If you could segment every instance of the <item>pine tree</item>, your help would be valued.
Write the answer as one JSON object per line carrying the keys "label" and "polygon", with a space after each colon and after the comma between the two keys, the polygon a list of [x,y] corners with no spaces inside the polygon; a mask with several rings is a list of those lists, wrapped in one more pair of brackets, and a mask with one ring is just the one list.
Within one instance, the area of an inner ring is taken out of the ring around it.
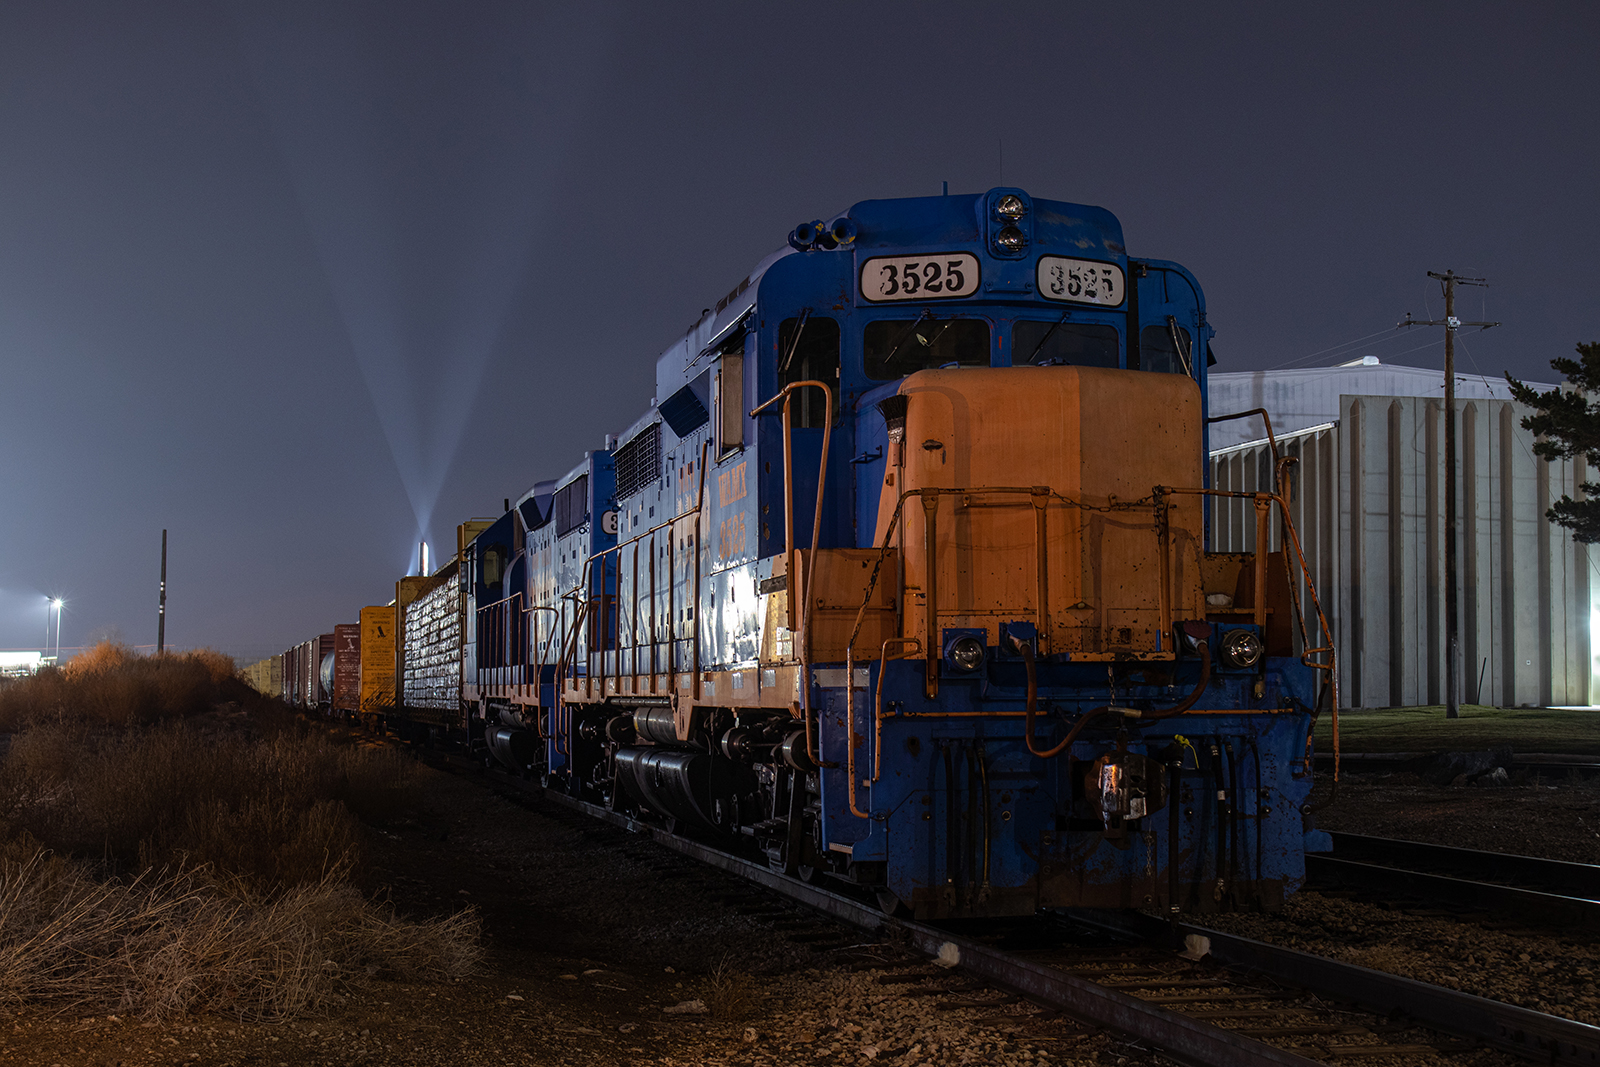
{"label": "pine tree", "polygon": [[[1514,400],[1535,409],[1535,414],[1522,418],[1521,425],[1538,436],[1533,451],[1546,459],[1584,457],[1591,472],[1600,467],[1600,401],[1591,402],[1590,397],[1600,396],[1600,342],[1576,344],[1579,359],[1561,358],[1551,360],[1551,366],[1565,377],[1568,384],[1542,393],[1506,374]],[[1584,543],[1600,543],[1600,483],[1586,481],[1579,486],[1586,498],[1577,501],[1564,494],[1545,514],[1552,521],[1573,530],[1575,539]]]}

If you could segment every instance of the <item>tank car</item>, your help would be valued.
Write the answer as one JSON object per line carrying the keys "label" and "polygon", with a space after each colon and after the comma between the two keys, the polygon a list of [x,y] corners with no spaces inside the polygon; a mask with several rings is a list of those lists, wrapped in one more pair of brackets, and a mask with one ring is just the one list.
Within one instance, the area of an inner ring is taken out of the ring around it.
{"label": "tank car", "polygon": [[1258,551],[1224,556],[1207,551],[1207,511],[1221,494],[1205,485],[1210,326],[1199,281],[1180,264],[1128,255],[1112,213],[1000,187],[981,194],[864,201],[831,220],[803,224],[656,360],[656,400],[620,437],[553,484],[530,493],[462,548],[464,736],[502,763],[568,793],[740,849],[800,878],[842,880],[874,890],[885,907],[927,918],[1019,915],[1055,906],[1142,907],[1182,912],[1277,906],[1304,878],[1303,851],[1326,844],[1306,818],[1314,708],[1332,703],[1331,644],[1296,552],[1281,489],[1228,502],[1255,510]]}

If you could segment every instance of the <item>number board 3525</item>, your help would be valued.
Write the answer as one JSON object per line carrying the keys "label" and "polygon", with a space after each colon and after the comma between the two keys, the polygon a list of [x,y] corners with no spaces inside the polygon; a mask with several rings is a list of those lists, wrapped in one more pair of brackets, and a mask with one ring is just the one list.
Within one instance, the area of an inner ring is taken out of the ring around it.
{"label": "number board 3525", "polygon": [[1049,300],[1115,307],[1125,300],[1125,278],[1123,270],[1116,264],[1046,255],[1040,257],[1037,267],[1037,284],[1040,295]]}
{"label": "number board 3525", "polygon": [[978,290],[980,275],[979,261],[969,253],[941,253],[930,255],[870,258],[861,266],[860,283],[862,297],[869,302],[944,299],[970,296]]}

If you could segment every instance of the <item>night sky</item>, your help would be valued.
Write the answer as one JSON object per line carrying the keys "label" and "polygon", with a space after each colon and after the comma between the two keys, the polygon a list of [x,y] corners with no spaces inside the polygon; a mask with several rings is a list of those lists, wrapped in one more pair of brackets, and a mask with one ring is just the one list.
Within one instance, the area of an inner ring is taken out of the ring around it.
{"label": "night sky", "polygon": [[1403,315],[1443,316],[1433,269],[1487,276],[1492,288],[1467,291],[1459,312],[1505,325],[1463,340],[1461,370],[1550,380],[1548,360],[1600,335],[1600,112],[1595,69],[1600,9],[1591,3],[1159,4],[635,4],[253,2],[248,4],[6,0],[0,7],[0,648],[40,648],[47,595],[64,596],[63,647],[106,637],[153,646],[161,529],[171,530],[167,642],[259,659],[390,599],[419,536],[449,547],[455,524],[562,472],[643,413],[653,392],[653,358],[803,220],[830,218],[858,200],[1019,185],[1038,196],[1104,206],[1122,219],[1130,254],[1182,261],[1205,286],[1220,370],[1323,365],[1368,354],[1415,366],[1442,367],[1442,331],[1393,331]]}

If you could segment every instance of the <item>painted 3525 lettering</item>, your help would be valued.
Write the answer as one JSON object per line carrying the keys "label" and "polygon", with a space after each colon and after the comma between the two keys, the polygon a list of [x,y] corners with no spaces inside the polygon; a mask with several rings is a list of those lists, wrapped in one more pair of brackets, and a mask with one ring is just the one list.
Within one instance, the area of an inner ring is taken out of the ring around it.
{"label": "painted 3525 lettering", "polygon": [[933,255],[898,257],[880,257],[867,260],[862,266],[860,280],[862,297],[871,303],[915,299],[944,299],[967,296],[976,292],[979,284],[979,265],[975,256],[965,253],[942,253]]}

